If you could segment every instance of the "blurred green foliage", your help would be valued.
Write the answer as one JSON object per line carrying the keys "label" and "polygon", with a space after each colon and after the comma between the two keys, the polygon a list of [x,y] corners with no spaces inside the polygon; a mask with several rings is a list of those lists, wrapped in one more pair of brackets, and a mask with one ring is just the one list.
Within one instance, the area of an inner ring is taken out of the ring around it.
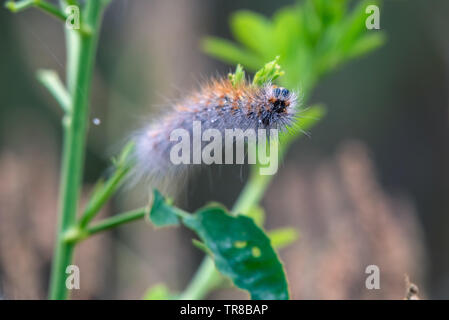
{"label": "blurred green foliage", "polygon": [[156,284],[147,290],[144,295],[142,299],[147,300],[169,300],[174,299],[174,296],[169,290],[165,284]]}
{"label": "blurred green foliage", "polygon": [[321,76],[331,71],[348,60],[369,52],[378,47],[384,42],[385,38],[384,34],[378,31],[371,31],[366,29],[365,22],[367,15],[365,9],[367,5],[378,3],[374,1],[359,1],[351,11],[348,0],[309,0],[277,10],[271,19],[260,14],[249,11],[239,11],[232,15],[230,22],[232,33],[238,43],[215,37],[208,37],[203,43],[204,50],[211,55],[231,64],[241,63],[249,71],[255,71],[259,69],[268,61],[274,60],[276,56],[280,57],[278,61],[286,72],[285,76],[279,80],[281,84],[291,88],[300,86],[306,97]]}

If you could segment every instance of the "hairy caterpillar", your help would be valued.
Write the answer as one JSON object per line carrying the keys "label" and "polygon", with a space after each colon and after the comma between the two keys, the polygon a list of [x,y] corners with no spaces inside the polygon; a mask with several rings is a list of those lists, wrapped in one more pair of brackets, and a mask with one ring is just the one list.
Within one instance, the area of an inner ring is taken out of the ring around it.
{"label": "hairy caterpillar", "polygon": [[275,129],[284,130],[294,123],[297,112],[297,95],[287,89],[268,83],[260,87],[255,86],[246,81],[234,85],[229,79],[215,79],[193,94],[177,103],[160,118],[152,122],[137,132],[134,137],[135,143],[136,174],[147,177],[156,182],[175,176],[184,175],[187,164],[174,165],[170,160],[170,151],[177,141],[170,141],[170,133],[177,129],[183,129],[192,134],[194,122],[200,123],[203,130],[216,129],[222,134],[228,129],[252,129],[256,131],[261,128],[266,129]]}

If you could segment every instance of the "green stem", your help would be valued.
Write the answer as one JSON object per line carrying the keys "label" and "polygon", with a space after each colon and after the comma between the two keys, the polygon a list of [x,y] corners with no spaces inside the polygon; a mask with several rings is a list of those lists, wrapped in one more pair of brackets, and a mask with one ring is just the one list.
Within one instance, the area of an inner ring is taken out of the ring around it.
{"label": "green stem", "polygon": [[57,7],[52,4],[42,0],[24,0],[16,2],[10,1],[6,2],[4,6],[14,13],[25,10],[31,7],[36,7],[54,17],[63,21],[66,19],[66,15]]}
{"label": "green stem", "polygon": [[271,175],[260,175],[258,171],[258,167],[254,166],[252,169],[250,178],[242,191],[239,196],[233,208],[232,212],[234,215],[241,214],[246,215],[249,210],[261,200],[273,176]]}
{"label": "green stem", "polygon": [[113,177],[107,181],[105,186],[101,189],[99,193],[94,195],[89,203],[80,220],[80,225],[82,228],[86,227],[89,223],[95,216],[107,201],[115,192],[120,185],[129,169],[129,168],[117,170]]}
{"label": "green stem", "polygon": [[125,177],[130,170],[133,162],[129,157],[134,147],[134,143],[132,142],[127,144],[118,159],[114,161],[116,169],[112,177],[107,180],[104,185],[100,183],[94,192],[80,220],[79,227],[84,229],[100,210],[103,206],[116,191],[124,181]]}
{"label": "green stem", "polygon": [[75,244],[65,241],[64,236],[65,232],[76,225],[76,214],[82,178],[88,116],[88,100],[92,75],[100,22],[102,16],[103,8],[101,1],[87,1],[85,11],[85,23],[95,31],[88,35],[79,33],[74,30],[67,31],[78,44],[67,48],[76,51],[69,54],[74,59],[70,59],[67,69],[69,78],[74,80],[73,84],[69,86],[69,92],[73,100],[71,106],[71,112],[65,116],[63,121],[64,129],[63,155],[62,160],[60,192],[60,208],[58,216],[58,229],[50,283],[50,299],[66,299],[68,294],[65,282],[65,273],[67,266],[71,264]]}
{"label": "green stem", "polygon": [[49,91],[60,105],[62,109],[63,109],[65,113],[69,113],[71,106],[71,99],[70,95],[62,83],[57,73],[53,70],[39,70],[37,75],[38,79]]}
{"label": "green stem", "polygon": [[103,220],[89,227],[84,227],[84,228],[79,225],[71,228],[65,232],[63,238],[66,243],[71,244],[75,244],[97,233],[111,229],[123,224],[127,223],[144,218],[148,212],[148,208],[141,208],[119,214]]}
{"label": "green stem", "polygon": [[51,15],[60,20],[65,22],[65,21],[67,17],[64,13],[59,10],[59,8],[45,1],[39,0],[35,0],[36,6],[43,11]]}
{"label": "green stem", "polygon": [[148,213],[148,208],[141,208],[113,216],[95,224],[91,226],[86,229],[86,235],[89,236],[118,226],[122,224],[130,222],[141,219]]}
{"label": "green stem", "polygon": [[207,294],[218,286],[221,282],[221,276],[215,267],[213,259],[207,256],[203,260],[200,266],[196,272],[194,276],[187,287],[182,293],[179,297],[179,300],[196,300],[203,299]]}

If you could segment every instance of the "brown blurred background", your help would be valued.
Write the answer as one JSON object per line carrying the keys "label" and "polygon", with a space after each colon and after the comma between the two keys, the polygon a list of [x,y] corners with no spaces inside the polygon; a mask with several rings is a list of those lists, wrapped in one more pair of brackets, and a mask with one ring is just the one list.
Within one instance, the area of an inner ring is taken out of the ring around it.
{"label": "brown blurred background", "polygon": [[[290,225],[300,230],[300,240],[281,251],[281,257],[285,263],[293,298],[334,299],[402,299],[405,293],[404,275],[408,274],[425,298],[449,298],[449,292],[449,159],[449,41],[447,37],[449,2],[442,0],[387,1],[381,9],[381,27],[388,36],[387,44],[379,50],[347,65],[320,83],[310,102],[324,102],[329,114],[310,132],[311,136],[294,144],[262,202],[267,214],[267,229]],[[0,298],[42,299],[46,297],[56,218],[61,131],[59,107],[34,77],[38,68],[56,69],[63,78],[65,60],[63,30],[59,22],[32,10],[16,15],[0,9]],[[91,103],[91,118],[100,118],[101,124],[90,124],[85,173],[85,194],[98,178],[108,173],[109,159],[119,148],[130,133],[167,101],[197,87],[199,81],[217,73],[224,74],[232,68],[206,56],[199,50],[199,41],[206,35],[230,37],[228,20],[231,13],[240,9],[248,9],[268,15],[293,1],[245,0],[241,1],[173,0],[113,0],[105,16],[98,52]],[[81,268],[81,289],[73,293],[73,298],[140,299],[149,286],[165,282],[173,291],[183,290],[203,256],[191,244],[192,233],[182,229],[155,230],[145,222],[137,222],[81,243],[74,262]],[[184,209],[193,210],[210,201],[219,201],[230,207],[244,184],[248,167],[207,168],[187,184],[178,202]],[[105,216],[144,205],[146,192],[129,188],[121,191],[103,212]],[[378,265],[381,272],[381,290],[367,290],[365,268],[372,264]],[[228,289],[213,293],[212,298],[246,298],[245,293]]]}

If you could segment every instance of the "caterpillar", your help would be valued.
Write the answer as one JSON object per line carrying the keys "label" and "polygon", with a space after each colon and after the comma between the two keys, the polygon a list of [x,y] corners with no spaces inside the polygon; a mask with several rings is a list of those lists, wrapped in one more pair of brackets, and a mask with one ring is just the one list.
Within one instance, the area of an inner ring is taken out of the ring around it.
{"label": "caterpillar", "polygon": [[134,136],[135,146],[134,156],[136,161],[135,171],[137,175],[147,177],[156,182],[185,174],[188,165],[184,164],[174,165],[170,159],[170,151],[177,142],[170,139],[171,133],[177,129],[182,129],[191,134],[194,129],[195,122],[200,124],[203,132],[209,129],[214,129],[223,135],[227,129],[253,129],[257,131],[261,129],[276,129],[283,131],[293,124],[297,114],[297,94],[285,88],[277,86],[269,82],[262,86],[254,86],[245,79],[237,84],[232,83],[229,79],[214,79],[193,94],[179,101],[159,118],[151,122],[136,132]]}

